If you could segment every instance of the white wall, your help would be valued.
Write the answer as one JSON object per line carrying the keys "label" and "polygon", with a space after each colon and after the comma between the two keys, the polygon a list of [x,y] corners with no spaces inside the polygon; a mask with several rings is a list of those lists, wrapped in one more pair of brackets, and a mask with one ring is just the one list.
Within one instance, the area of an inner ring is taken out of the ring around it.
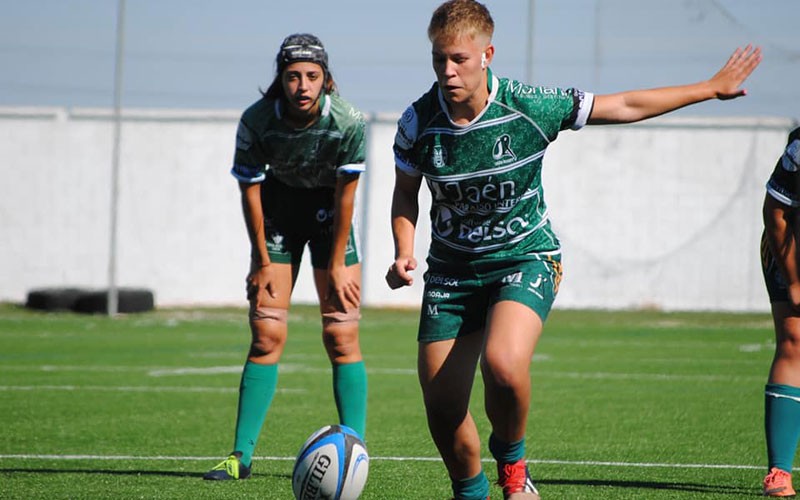
{"label": "white wall", "polygon": [[562,134],[545,161],[544,182],[554,225],[563,242],[565,277],[557,303],[562,307],[638,308],[655,307],[670,310],[767,310],[769,306],[760,269],[759,245],[762,228],[761,213],[766,181],[784,148],[791,123],[781,120],[663,120],[627,127],[591,127],[576,133]]}
{"label": "white wall", "polygon": [[[644,124],[621,127],[594,127],[562,134],[545,159],[544,185],[553,220],[564,246],[565,277],[556,307],[766,310],[768,306],[758,263],[758,242],[761,230],[760,209],[766,181],[794,122],[787,119],[661,119]],[[229,173],[238,111],[124,110],[120,168],[118,284],[154,289],[158,305],[243,304],[248,248],[236,183]],[[46,108],[0,108],[0,301],[23,302],[29,289],[54,286],[103,287],[107,285],[112,125],[110,110]],[[359,192],[364,256],[364,301],[366,305],[415,306],[419,301],[429,227],[427,193],[422,200],[416,252],[420,264],[414,288],[390,292],[382,280],[393,256],[389,218],[393,177],[392,144],[396,116],[373,116],[368,135],[368,168]],[[295,302],[316,302],[307,263],[295,292]]]}

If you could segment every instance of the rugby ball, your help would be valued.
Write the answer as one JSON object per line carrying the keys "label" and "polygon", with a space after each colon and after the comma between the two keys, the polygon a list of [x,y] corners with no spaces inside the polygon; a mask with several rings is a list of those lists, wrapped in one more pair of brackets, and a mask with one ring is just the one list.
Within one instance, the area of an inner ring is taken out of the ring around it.
{"label": "rugby ball", "polygon": [[296,500],[356,500],[362,492],[368,476],[369,458],[365,444],[356,431],[344,425],[328,425],[314,432],[305,442],[298,453],[295,462],[292,477],[292,488]]}

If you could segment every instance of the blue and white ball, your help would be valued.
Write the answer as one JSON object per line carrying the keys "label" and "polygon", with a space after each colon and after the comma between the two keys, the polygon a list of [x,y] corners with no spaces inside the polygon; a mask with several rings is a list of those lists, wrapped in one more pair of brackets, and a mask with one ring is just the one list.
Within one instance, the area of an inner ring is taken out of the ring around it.
{"label": "blue and white ball", "polygon": [[292,478],[292,486],[294,495],[297,500],[356,500],[362,492],[368,476],[369,458],[365,444],[356,431],[344,425],[328,425],[314,432],[302,446],[296,458]]}

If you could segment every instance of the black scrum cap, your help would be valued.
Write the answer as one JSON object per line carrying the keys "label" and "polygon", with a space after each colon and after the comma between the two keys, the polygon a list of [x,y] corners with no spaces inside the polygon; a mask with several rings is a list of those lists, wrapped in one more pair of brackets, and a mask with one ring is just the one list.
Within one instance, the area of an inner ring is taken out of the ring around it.
{"label": "black scrum cap", "polygon": [[290,35],[286,37],[281,45],[277,60],[279,73],[290,64],[303,61],[316,63],[320,65],[326,73],[328,70],[328,55],[320,39],[311,34],[301,33]]}

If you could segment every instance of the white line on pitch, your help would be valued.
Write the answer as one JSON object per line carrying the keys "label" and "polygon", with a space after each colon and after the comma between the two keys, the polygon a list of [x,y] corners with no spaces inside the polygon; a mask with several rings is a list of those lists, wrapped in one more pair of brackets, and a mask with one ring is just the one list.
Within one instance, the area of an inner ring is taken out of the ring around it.
{"label": "white line on pitch", "polygon": [[588,380],[636,380],[659,381],[693,381],[716,382],[747,381],[762,381],[764,377],[760,375],[756,376],[723,375],[687,374],[646,373],[612,372],[588,372],[544,371],[540,373],[535,372],[531,375],[535,378],[564,378]]}
{"label": "white line on pitch", "polygon": [[[602,372],[546,371],[532,373],[535,379],[550,378],[563,378],[593,380],[623,380],[724,382],[739,381],[761,381],[763,376],[738,376],[706,374]],[[144,372],[151,377],[184,376],[210,375],[223,374],[241,374],[242,365],[237,365],[206,367],[129,367],[100,366],[88,367],[43,365],[38,367],[0,367],[0,371],[27,371],[36,370],[48,372],[73,371],[82,372]],[[315,367],[293,363],[282,363],[279,368],[282,375],[286,375],[294,373],[330,373],[330,367]],[[368,374],[409,376],[416,375],[416,368],[371,368],[367,367]]]}
{"label": "white line on pitch", "polygon": [[[86,372],[115,373],[141,372],[152,377],[211,375],[224,374],[238,374],[242,372],[243,364],[235,365],[204,367],[164,367],[142,366],[70,366],[42,365],[37,367],[23,366],[0,366],[0,371],[23,372],[35,371],[50,372]],[[296,373],[330,373],[330,366],[315,367],[294,363],[280,363],[279,368],[281,375]],[[417,375],[416,368],[367,368],[368,374],[397,375]]]}
{"label": "white line on pitch", "polygon": [[[531,464],[584,466],[603,467],[666,468],[715,469],[754,470],[764,468],[764,465],[718,464],[649,463],[644,462],[594,461],[576,461],[562,460],[528,459],[527,462]],[[122,455],[59,455],[37,454],[0,454],[0,459],[43,460],[94,460],[113,461],[117,460],[146,461],[211,461],[218,460],[219,456],[209,457],[187,456],[144,456]],[[382,461],[437,462],[442,459],[435,457],[391,457],[373,456],[370,460]],[[272,456],[255,456],[253,460],[278,461],[294,461],[295,457],[286,456],[282,457]],[[482,462],[493,462],[493,459],[483,458]]]}
{"label": "white line on pitch", "polygon": [[[180,392],[184,393],[195,392],[205,392],[234,393],[239,391],[238,387],[232,387],[224,388],[220,387],[166,386],[92,386],[70,385],[21,385],[19,386],[0,386],[0,391],[38,391],[42,390],[63,391],[95,391],[118,392]],[[276,391],[283,393],[305,393],[306,389],[300,389],[280,388]]]}

